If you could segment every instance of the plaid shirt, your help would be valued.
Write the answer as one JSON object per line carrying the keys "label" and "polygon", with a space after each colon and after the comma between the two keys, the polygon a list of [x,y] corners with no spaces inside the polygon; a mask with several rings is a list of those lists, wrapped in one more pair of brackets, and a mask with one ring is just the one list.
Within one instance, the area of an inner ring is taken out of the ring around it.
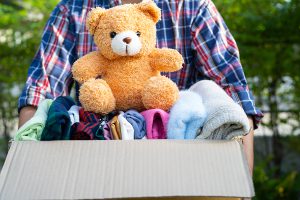
{"label": "plaid shirt", "polygon": [[[162,73],[170,78],[177,84],[180,89],[186,89],[198,81],[204,79],[209,79],[213,80],[218,84],[237,102],[242,106],[247,115],[251,115],[255,117],[255,122],[258,123],[263,115],[260,110],[255,107],[252,95],[248,88],[245,76],[240,62],[238,49],[236,43],[219,13],[211,0],[155,0],[156,4],[162,9],[162,20],[157,23],[157,48],[166,47],[176,49],[183,55],[185,63],[183,69],[177,72],[167,73]],[[49,98],[55,98],[62,95],[69,95],[73,82],[71,71],[71,67],[74,61],[88,53],[97,49],[93,41],[93,37],[89,34],[85,22],[87,17],[87,13],[94,7],[98,6],[108,8],[122,4],[120,0],[101,0],[97,1],[87,0],[62,0],[53,11],[44,31],[41,44],[37,53],[29,69],[27,81],[19,100],[19,109],[27,105],[32,105],[37,106],[42,99]]]}
{"label": "plaid shirt", "polygon": [[71,140],[110,140],[112,136],[108,135],[105,135],[104,128],[105,124],[106,124],[117,114],[116,112],[112,112],[104,116],[91,112],[86,111],[82,108],[80,108],[79,112],[80,122],[74,123],[71,128]]}

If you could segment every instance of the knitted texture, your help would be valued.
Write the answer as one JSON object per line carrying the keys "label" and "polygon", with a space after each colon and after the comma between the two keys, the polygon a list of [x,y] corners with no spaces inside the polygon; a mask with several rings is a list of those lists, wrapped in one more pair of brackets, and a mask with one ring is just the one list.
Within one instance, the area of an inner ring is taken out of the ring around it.
{"label": "knitted texture", "polygon": [[193,85],[189,90],[196,92],[202,97],[203,103],[206,109],[207,113],[207,118],[204,124],[203,128],[198,131],[199,133],[198,139],[231,139],[236,136],[241,136],[245,135],[250,132],[250,127],[249,122],[247,116],[240,105],[234,102],[225,92],[225,91],[214,82],[209,80],[203,80]]}

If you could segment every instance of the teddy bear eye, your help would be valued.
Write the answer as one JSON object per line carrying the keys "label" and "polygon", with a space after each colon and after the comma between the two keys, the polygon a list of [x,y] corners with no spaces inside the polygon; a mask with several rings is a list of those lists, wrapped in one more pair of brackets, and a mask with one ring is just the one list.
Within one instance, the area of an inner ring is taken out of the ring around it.
{"label": "teddy bear eye", "polygon": [[111,38],[114,38],[115,37],[117,33],[115,32],[111,32],[110,35]]}
{"label": "teddy bear eye", "polygon": [[141,36],[141,32],[137,31],[136,34],[139,38]]}

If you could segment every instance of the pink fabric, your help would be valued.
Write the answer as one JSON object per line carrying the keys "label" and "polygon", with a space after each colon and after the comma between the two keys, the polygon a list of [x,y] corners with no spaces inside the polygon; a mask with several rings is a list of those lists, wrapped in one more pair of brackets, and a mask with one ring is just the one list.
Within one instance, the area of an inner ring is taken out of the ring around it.
{"label": "pink fabric", "polygon": [[167,124],[169,119],[169,113],[166,112],[166,111],[159,109],[152,109],[148,110],[141,112],[141,115],[145,118],[146,124],[146,134],[148,139],[166,139],[167,128]]}
{"label": "pink fabric", "polygon": [[106,123],[103,128],[103,134],[105,139],[108,140],[112,140],[113,138],[110,131],[109,123]]}

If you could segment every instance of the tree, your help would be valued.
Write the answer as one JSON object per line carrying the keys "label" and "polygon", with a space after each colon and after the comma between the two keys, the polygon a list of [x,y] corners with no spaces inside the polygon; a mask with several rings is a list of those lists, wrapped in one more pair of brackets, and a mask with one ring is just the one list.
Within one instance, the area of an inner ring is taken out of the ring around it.
{"label": "tree", "polygon": [[[300,80],[300,53],[300,0],[273,0],[269,1],[251,0],[245,0],[241,1],[233,0],[219,1],[221,0],[214,0],[238,43],[241,54],[241,61],[244,67],[247,77],[249,77],[250,83],[259,102],[265,113],[270,113],[270,121],[266,125],[272,130],[273,134],[272,138],[273,142],[273,157],[274,155],[273,166],[277,167],[275,176],[279,177],[282,158],[282,145],[280,141],[281,134],[277,125],[289,119],[295,119],[299,121],[299,117],[300,103],[299,98],[300,92],[299,88]],[[299,124],[295,124],[294,131],[299,131]],[[279,114],[284,112],[285,116]]]}
{"label": "tree", "polygon": [[[285,172],[281,168],[283,165],[282,161],[286,151],[293,151],[299,154],[299,136],[293,136],[300,131],[300,66],[300,0],[271,0],[267,1],[253,0],[214,0],[236,40],[240,49],[242,63],[250,85],[257,99],[256,103],[263,109],[264,113],[269,115],[271,118],[262,125],[269,127],[272,132],[272,151],[270,156],[265,157],[265,161],[256,162],[254,173],[254,181],[257,199],[295,199],[299,198],[300,175],[296,169]],[[283,123],[288,124],[292,127],[291,132],[284,132],[280,130],[278,125]],[[290,137],[284,137],[281,135],[290,135]]]}
{"label": "tree", "polygon": [[[27,70],[41,40],[41,35],[46,21],[52,9],[57,4],[58,0],[43,1],[25,0],[21,1],[13,0],[0,0],[0,13],[1,17],[0,24],[0,72],[0,131],[0,135],[4,136],[7,145],[11,132],[16,125],[17,109],[17,100],[19,96],[26,79]],[[5,148],[7,151],[8,147],[6,144]]]}

